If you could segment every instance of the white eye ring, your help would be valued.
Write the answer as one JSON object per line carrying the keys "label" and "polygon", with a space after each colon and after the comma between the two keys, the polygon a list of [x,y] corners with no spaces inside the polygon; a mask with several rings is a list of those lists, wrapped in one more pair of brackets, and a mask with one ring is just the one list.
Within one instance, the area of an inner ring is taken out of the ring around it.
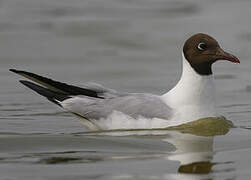
{"label": "white eye ring", "polygon": [[206,44],[202,42],[198,44],[198,49],[201,50],[205,50],[206,48]]}

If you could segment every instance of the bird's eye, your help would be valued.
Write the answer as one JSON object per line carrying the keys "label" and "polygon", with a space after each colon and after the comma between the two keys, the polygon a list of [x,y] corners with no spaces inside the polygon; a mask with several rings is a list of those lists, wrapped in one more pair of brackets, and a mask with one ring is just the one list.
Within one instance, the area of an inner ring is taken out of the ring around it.
{"label": "bird's eye", "polygon": [[206,49],[207,47],[207,45],[206,44],[202,42],[203,43],[199,43],[198,45],[198,49],[201,50],[201,51]]}

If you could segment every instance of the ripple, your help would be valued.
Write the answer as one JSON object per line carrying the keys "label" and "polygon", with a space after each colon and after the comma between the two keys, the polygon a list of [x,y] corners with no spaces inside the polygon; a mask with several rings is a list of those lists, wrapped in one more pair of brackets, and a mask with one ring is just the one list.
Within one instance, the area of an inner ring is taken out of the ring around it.
{"label": "ripple", "polygon": [[215,79],[235,79],[236,77],[236,76],[228,74],[223,74],[221,75],[215,75]]}
{"label": "ripple", "polygon": [[49,158],[45,158],[40,160],[38,163],[53,164],[58,164],[73,163],[79,162],[83,159],[82,158],[76,157],[51,157]]}
{"label": "ripple", "polygon": [[246,92],[251,92],[251,85],[247,85],[249,86],[246,86]]}
{"label": "ripple", "polygon": [[240,36],[242,40],[249,41],[251,41],[251,33],[247,32],[246,33],[242,33]]}
{"label": "ripple", "polygon": [[54,112],[50,113],[32,113],[22,114],[18,114],[8,115],[11,117],[16,117],[31,116],[54,116],[59,115],[67,117],[70,117],[69,113],[65,112]]}

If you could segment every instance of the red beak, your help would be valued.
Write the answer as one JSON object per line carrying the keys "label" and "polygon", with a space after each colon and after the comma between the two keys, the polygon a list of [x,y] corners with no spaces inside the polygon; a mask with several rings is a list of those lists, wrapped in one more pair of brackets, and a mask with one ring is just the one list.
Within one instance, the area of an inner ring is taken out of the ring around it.
{"label": "red beak", "polygon": [[219,48],[217,53],[216,54],[216,60],[225,60],[235,63],[240,63],[239,59],[233,55],[229,53],[226,52],[220,48]]}

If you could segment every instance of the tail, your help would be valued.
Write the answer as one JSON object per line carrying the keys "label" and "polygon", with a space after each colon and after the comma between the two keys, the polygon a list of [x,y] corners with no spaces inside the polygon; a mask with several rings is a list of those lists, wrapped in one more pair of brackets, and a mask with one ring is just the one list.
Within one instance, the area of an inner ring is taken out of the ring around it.
{"label": "tail", "polygon": [[20,82],[26,86],[33,90],[39,94],[45,97],[49,100],[59,105],[61,105],[58,103],[73,96],[79,95],[83,95],[91,97],[100,98],[102,99],[102,97],[99,97],[97,92],[93,90],[88,89],[79,87],[56,81],[33,73],[14,69],[10,69],[10,71],[20,75],[37,83],[41,85],[38,85],[29,81],[25,81],[21,80]]}

